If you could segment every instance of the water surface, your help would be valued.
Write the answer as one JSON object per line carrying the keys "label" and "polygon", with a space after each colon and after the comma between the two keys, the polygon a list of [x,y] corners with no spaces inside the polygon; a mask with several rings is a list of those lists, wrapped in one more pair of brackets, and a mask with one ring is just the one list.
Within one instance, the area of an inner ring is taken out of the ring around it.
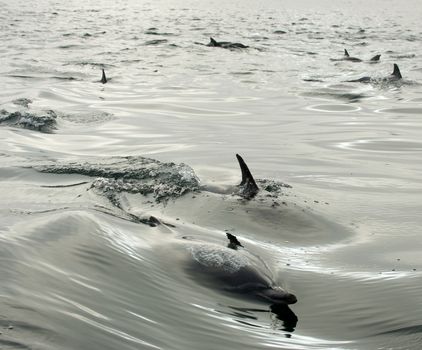
{"label": "water surface", "polygon": [[[0,135],[1,219],[0,228],[0,347],[7,349],[269,349],[419,349],[422,339],[421,306],[421,235],[422,69],[418,59],[421,55],[420,2],[364,1],[231,1],[189,2],[149,1],[75,1],[1,2],[0,29]],[[225,231],[236,234],[245,247],[268,263],[276,282],[298,296],[298,303],[290,307],[299,320],[295,324],[272,312],[266,304],[234,297],[198,283],[185,272],[177,259],[178,245],[184,238],[225,246]],[[269,189],[250,202],[218,190],[241,182],[235,153],[242,154],[262,188]],[[250,48],[234,50],[207,47],[210,38],[243,43]],[[382,78],[392,73],[394,62],[399,65],[404,81],[387,83]],[[339,61],[345,48],[364,62]],[[375,78],[370,85],[344,82],[368,75]],[[103,67],[109,79],[107,85],[99,83]],[[152,214],[166,224],[155,226],[149,218]],[[367,60],[380,53],[381,61],[372,65]]]}

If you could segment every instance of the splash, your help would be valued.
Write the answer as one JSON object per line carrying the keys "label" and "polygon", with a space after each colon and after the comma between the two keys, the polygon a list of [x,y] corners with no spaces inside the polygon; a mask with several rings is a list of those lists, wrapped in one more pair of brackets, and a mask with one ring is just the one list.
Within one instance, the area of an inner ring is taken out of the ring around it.
{"label": "splash", "polygon": [[65,162],[61,163],[57,162],[36,167],[36,170],[47,173],[64,174],[76,174],[88,176],[97,178],[92,183],[91,188],[98,190],[108,198],[110,199],[120,192],[138,193],[144,196],[151,195],[158,202],[166,201],[171,198],[177,198],[189,192],[199,191],[200,183],[198,178],[191,167],[185,164],[165,163],[153,159],[137,156],[130,156],[128,157],[96,158],[89,162]]}
{"label": "splash", "polygon": [[52,133],[56,128],[57,121],[56,123],[57,116],[55,112],[51,110],[44,112],[41,114],[37,114],[26,112],[20,112],[18,111],[9,113],[9,112],[3,109],[0,112],[0,125],[7,125],[22,128],[34,130],[46,133]]}

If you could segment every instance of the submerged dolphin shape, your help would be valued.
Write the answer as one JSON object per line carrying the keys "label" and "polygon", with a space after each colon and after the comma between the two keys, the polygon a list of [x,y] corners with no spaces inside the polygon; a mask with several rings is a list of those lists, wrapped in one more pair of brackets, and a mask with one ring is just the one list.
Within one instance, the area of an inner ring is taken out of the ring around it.
{"label": "submerged dolphin shape", "polygon": [[360,78],[346,81],[347,82],[355,82],[368,83],[372,81],[379,81],[384,82],[382,81],[389,82],[398,81],[402,79],[402,76],[399,68],[397,64],[394,64],[394,68],[392,74],[384,78],[379,79],[373,78],[369,76],[365,76]]}
{"label": "submerged dolphin shape", "polygon": [[[363,60],[359,58],[350,56],[347,50],[348,49],[344,49],[344,55],[342,58],[338,59],[331,59],[331,61],[345,61],[358,62],[362,62]],[[378,54],[374,56],[368,61],[371,63],[379,62],[381,56],[382,55]]]}
{"label": "submerged dolphin shape", "polygon": [[[275,283],[267,266],[262,260],[245,249],[242,246],[235,236],[230,235],[229,240],[229,247],[220,246],[214,243],[200,242],[196,242],[192,241],[185,245],[186,249],[190,252],[190,257],[186,261],[186,272],[193,277],[193,279],[207,286],[213,287],[232,294],[240,295],[248,299],[255,299],[271,303],[271,305],[278,304],[288,305],[296,303],[297,299],[295,295],[286,291]],[[237,248],[230,247],[235,239],[237,243]]]}
{"label": "submerged dolphin shape", "polygon": [[217,42],[214,38],[210,37],[210,42],[205,46],[214,47],[219,47],[228,49],[247,48],[249,47],[245,45],[240,43],[226,42]]}

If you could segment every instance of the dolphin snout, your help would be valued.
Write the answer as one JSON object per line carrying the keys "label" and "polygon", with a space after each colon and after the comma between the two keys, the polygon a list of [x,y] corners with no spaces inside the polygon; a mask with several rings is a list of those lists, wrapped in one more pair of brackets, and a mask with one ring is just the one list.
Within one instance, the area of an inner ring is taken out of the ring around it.
{"label": "dolphin snout", "polygon": [[295,304],[297,302],[297,298],[294,294],[288,293],[287,293],[285,297],[286,303],[289,304]]}
{"label": "dolphin snout", "polygon": [[259,295],[267,299],[276,304],[293,304],[297,302],[297,298],[294,294],[290,293],[279,287],[273,287],[275,288],[271,288],[265,289],[266,290],[260,292]]}

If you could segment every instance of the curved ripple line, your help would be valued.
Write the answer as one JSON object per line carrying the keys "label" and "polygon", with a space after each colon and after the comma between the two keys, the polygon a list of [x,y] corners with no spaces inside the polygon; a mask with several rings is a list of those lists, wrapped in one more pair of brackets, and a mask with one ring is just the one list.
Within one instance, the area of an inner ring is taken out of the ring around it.
{"label": "curved ripple line", "polygon": [[124,332],[108,326],[106,326],[98,322],[92,320],[81,315],[75,313],[63,311],[60,311],[63,313],[74,318],[93,326],[106,332],[117,336],[124,339],[128,340],[132,342],[153,348],[157,349],[161,349],[161,348],[155,345],[130,335]]}
{"label": "curved ripple line", "polygon": [[64,297],[54,293],[52,295],[61,300],[69,304],[74,306],[82,311],[83,311],[97,318],[100,318],[105,320],[109,320],[109,318],[81,304]]}

